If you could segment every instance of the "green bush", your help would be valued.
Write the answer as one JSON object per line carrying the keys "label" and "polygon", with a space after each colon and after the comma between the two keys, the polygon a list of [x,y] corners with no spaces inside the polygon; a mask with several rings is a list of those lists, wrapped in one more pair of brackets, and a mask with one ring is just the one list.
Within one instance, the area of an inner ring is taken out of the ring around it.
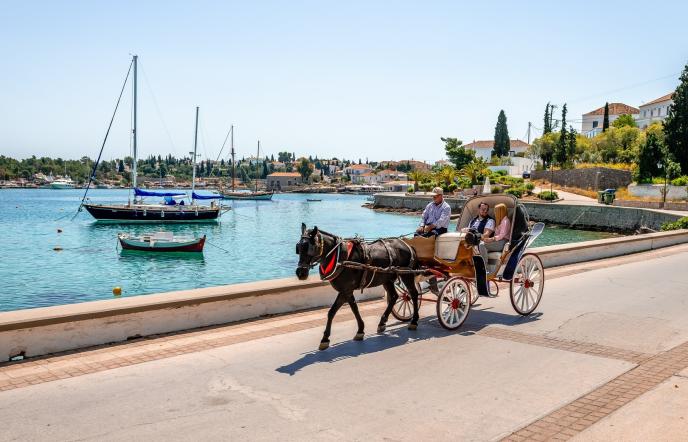
{"label": "green bush", "polygon": [[542,191],[538,196],[538,198],[544,200],[548,201],[552,201],[558,199],[558,195],[556,191],[551,191],[553,192],[547,191]]}
{"label": "green bush", "polygon": [[507,175],[507,171],[505,170],[497,170],[493,172],[493,175],[498,176],[505,176]]}
{"label": "green bush", "polygon": [[666,231],[684,229],[688,229],[688,217],[683,217],[674,222],[667,222],[663,224],[662,223],[661,229],[662,231]]}
{"label": "green bush", "polygon": [[515,188],[510,188],[505,191],[506,194],[509,194],[521,199],[524,189],[519,187],[513,187]]}
{"label": "green bush", "polygon": [[493,194],[500,193],[501,191],[501,187],[499,186],[493,186],[491,189],[491,193]]}
{"label": "green bush", "polygon": [[534,190],[535,186],[533,183],[529,182],[524,184],[524,189],[530,194]]}
{"label": "green bush", "polygon": [[415,191],[414,186],[409,186],[407,189],[407,193],[415,193]]}
{"label": "green bush", "polygon": [[463,177],[456,178],[455,181],[458,186],[463,189],[466,189],[471,188],[471,182],[469,178],[465,177],[461,176]]}
{"label": "green bush", "polygon": [[447,187],[446,191],[454,193],[458,188],[458,187],[456,183],[450,183]]}
{"label": "green bush", "polygon": [[687,186],[688,184],[688,176],[684,176],[681,176],[672,180],[671,181],[671,185],[676,186]]}

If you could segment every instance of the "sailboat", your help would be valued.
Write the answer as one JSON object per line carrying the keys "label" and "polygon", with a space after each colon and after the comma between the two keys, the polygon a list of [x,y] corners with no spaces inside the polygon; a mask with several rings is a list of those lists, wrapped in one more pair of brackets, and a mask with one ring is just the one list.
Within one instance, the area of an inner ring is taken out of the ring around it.
{"label": "sailboat", "polygon": [[[133,121],[132,138],[133,162],[131,172],[131,187],[134,192],[133,203],[130,199],[126,204],[98,204],[84,203],[88,190],[95,174],[97,161],[90,179],[79,210],[83,207],[98,221],[126,223],[133,222],[203,222],[216,221],[223,212],[230,209],[224,209],[213,201],[209,206],[197,204],[195,200],[204,200],[221,199],[221,195],[199,195],[195,194],[196,157],[198,130],[198,118],[199,108],[196,106],[196,118],[194,142],[191,204],[177,203],[174,198],[184,198],[188,196],[180,191],[168,192],[143,190],[137,187],[137,70],[138,56],[134,55],[132,60],[133,68]],[[163,197],[165,202],[158,204],[144,203],[144,197]]]}
{"label": "sailboat", "polygon": [[[234,200],[271,200],[274,192],[258,191],[257,182],[259,174],[258,170],[256,170],[255,186],[253,191],[236,191],[235,186],[236,168],[233,131],[233,127],[232,125],[230,130],[231,134],[231,145],[232,167],[232,183],[231,190],[226,192],[222,192],[223,199]],[[260,159],[260,141],[258,141],[258,150],[256,159]]]}

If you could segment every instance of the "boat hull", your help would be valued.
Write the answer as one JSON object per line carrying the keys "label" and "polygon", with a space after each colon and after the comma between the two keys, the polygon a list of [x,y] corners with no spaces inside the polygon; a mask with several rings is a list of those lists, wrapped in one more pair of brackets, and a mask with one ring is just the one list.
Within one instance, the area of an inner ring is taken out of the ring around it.
{"label": "boat hull", "polygon": [[165,206],[157,206],[149,208],[138,206],[127,206],[83,204],[87,211],[99,222],[130,223],[165,223],[212,222],[217,221],[220,215],[220,208],[201,206],[197,208],[190,206],[170,206],[169,208]]}
{"label": "boat hull", "polygon": [[258,193],[254,193],[244,192],[246,193],[239,192],[234,193],[227,193],[223,194],[223,199],[228,200],[272,200],[273,192],[264,193],[262,192]]}
{"label": "boat hull", "polygon": [[202,237],[192,241],[181,243],[157,242],[152,243],[147,243],[131,239],[119,238],[120,244],[123,250],[130,250],[146,252],[160,252],[164,253],[171,252],[193,252],[198,253],[203,251],[206,235]]}
{"label": "boat hull", "polygon": [[50,186],[51,189],[74,189],[75,187],[76,186],[72,184],[60,183],[51,183]]}

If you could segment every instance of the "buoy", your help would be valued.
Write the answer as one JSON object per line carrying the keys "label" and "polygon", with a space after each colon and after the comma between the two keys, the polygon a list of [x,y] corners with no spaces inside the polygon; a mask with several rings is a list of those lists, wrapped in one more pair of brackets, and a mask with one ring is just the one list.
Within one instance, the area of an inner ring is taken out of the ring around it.
{"label": "buoy", "polygon": [[120,296],[122,292],[122,291],[121,287],[117,286],[119,287],[114,287],[112,290],[114,296]]}
{"label": "buoy", "polygon": [[64,231],[60,228],[58,228],[57,231],[57,233],[61,233]]}
{"label": "buoy", "polygon": [[62,251],[63,249],[63,248],[59,246],[56,246],[52,249],[55,251]]}

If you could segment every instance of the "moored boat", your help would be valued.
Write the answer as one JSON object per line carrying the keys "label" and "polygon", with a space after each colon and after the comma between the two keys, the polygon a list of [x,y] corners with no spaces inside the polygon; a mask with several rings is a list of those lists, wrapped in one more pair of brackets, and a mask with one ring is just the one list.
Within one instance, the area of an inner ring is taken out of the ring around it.
{"label": "moored boat", "polygon": [[207,237],[204,235],[198,239],[192,236],[176,236],[171,232],[160,231],[153,234],[146,234],[137,236],[124,233],[118,234],[118,240],[123,250],[131,250],[151,252],[202,252]]}

